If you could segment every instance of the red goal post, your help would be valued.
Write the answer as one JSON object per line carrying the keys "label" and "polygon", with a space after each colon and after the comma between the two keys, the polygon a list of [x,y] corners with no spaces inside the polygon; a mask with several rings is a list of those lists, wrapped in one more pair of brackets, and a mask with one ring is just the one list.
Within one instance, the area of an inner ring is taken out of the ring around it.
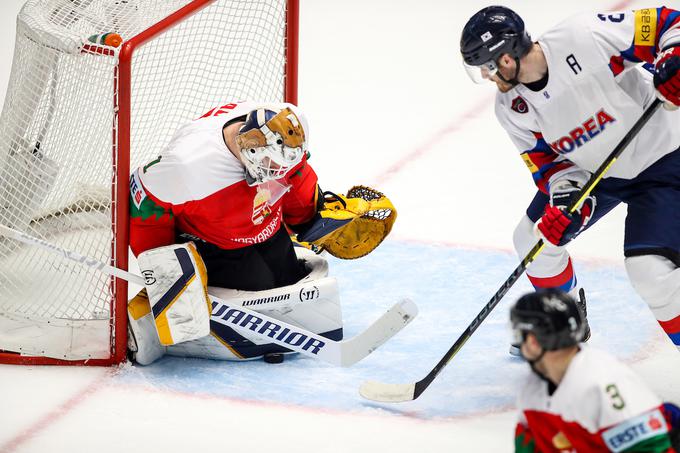
{"label": "red goal post", "polygon": [[[28,0],[19,14],[12,72],[0,122],[0,223],[123,269],[128,267],[129,171],[158,155],[177,127],[221,103],[237,100],[285,101],[297,104],[298,0]],[[39,249],[0,236],[0,364],[112,365],[126,360],[128,284]],[[91,42],[89,37],[106,33],[118,33],[124,41],[116,48]]]}

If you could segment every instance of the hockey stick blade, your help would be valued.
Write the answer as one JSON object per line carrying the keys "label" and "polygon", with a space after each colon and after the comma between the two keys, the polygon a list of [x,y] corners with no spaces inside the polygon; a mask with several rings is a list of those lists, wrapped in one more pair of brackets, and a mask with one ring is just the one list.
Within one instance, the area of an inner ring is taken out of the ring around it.
{"label": "hockey stick blade", "polygon": [[416,304],[408,299],[404,299],[396,304],[392,307],[369,327],[361,333],[350,339],[344,341],[341,366],[349,366],[361,360],[387,341],[408,324],[417,316],[418,310]]}
{"label": "hockey stick blade", "polygon": [[378,402],[387,402],[391,403],[411,401],[415,399],[415,384],[392,384],[373,381],[366,381],[361,386],[359,390],[360,395],[364,398]]}
{"label": "hockey stick blade", "polygon": [[392,337],[411,321],[417,315],[417,307],[409,299],[398,302],[363,332],[347,340],[335,341],[285,322],[231,303],[211,295],[213,306],[211,320],[231,328],[237,332],[246,335],[256,335],[264,340],[313,358],[321,360],[336,366],[347,367],[363,359]]}

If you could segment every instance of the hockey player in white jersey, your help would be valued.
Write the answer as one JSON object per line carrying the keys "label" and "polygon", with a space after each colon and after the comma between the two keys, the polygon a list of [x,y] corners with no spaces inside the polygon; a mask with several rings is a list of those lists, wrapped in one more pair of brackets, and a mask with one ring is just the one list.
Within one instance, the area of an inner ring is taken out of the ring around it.
{"label": "hockey player in white jersey", "polygon": [[663,403],[630,369],[607,353],[579,344],[585,332],[584,318],[573,297],[558,289],[547,289],[525,295],[512,307],[510,316],[515,341],[532,370],[521,387],[518,402],[519,417],[515,434],[515,451],[520,453],[547,452],[676,452],[680,427],[680,409],[672,403]]}
{"label": "hockey player in white jersey", "polygon": [[[539,236],[549,245],[526,271],[534,288],[558,288],[575,293],[577,282],[570,257],[564,246],[621,202],[627,204],[624,247],[625,265],[632,285],[647,303],[661,326],[676,346],[680,348],[680,215],[680,112],[674,111],[680,103],[680,12],[664,7],[612,13],[584,13],[566,20],[532,42],[520,16],[508,8],[493,6],[482,9],[469,20],[462,33],[460,46],[466,68],[475,82],[491,81],[497,85],[496,114],[530,171],[538,190],[514,232],[514,245],[520,257],[525,257]],[[583,185],[656,97],[663,99],[668,108],[658,110],[614,164],[604,178],[573,214],[567,214],[566,208]]]}

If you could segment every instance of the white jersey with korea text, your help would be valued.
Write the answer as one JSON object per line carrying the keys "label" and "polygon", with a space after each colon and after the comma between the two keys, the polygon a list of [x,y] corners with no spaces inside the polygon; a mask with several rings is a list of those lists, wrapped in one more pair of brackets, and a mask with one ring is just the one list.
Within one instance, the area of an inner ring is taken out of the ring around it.
{"label": "white jersey with korea text", "polygon": [[[521,84],[506,93],[497,93],[496,114],[532,173],[536,184],[547,193],[551,183],[570,174],[570,178],[583,182],[594,172],[631,128],[655,97],[651,73],[633,60],[644,54],[651,60],[660,48],[680,41],[680,28],[678,23],[667,24],[662,34],[663,20],[671,10],[661,8],[632,12],[605,14],[587,13],[568,19],[541,36],[538,41],[547,61],[549,73],[547,85],[539,91],[534,91]],[[621,155],[606,176],[632,179],[663,156],[680,147],[680,113],[660,109]],[[642,23],[656,23],[650,34]],[[646,48],[638,44],[645,39],[649,42]]]}

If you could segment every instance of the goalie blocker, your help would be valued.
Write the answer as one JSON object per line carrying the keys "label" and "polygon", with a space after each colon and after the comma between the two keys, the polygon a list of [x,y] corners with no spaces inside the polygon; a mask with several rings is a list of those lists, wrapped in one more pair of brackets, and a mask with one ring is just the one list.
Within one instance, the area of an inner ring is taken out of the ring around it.
{"label": "goalie blocker", "polygon": [[[244,307],[294,327],[299,327],[335,341],[342,340],[342,317],[336,279],[328,276],[328,266],[325,260],[304,248],[296,246],[296,254],[310,273],[296,284],[265,291],[243,291],[212,287],[206,288],[210,293],[224,300],[228,304],[206,304],[207,293],[204,284],[200,289],[202,261],[191,243],[164,247],[140,254],[140,267],[164,256],[168,262],[151,272],[142,267],[147,287],[129,302],[128,310],[130,337],[129,346],[131,358],[139,364],[148,365],[166,354],[176,356],[238,361],[257,359],[265,355],[291,352],[280,343],[305,348],[310,351],[322,346],[321,342],[291,328],[280,329],[274,324],[260,326],[261,320],[254,317],[248,318],[234,307]],[[229,324],[248,324],[251,329],[234,330]],[[279,344],[273,343],[261,334],[263,329],[267,330],[266,334],[275,336]],[[159,269],[170,272],[159,276]],[[177,256],[185,256],[184,261],[178,260]],[[189,262],[196,266],[189,270]]]}

